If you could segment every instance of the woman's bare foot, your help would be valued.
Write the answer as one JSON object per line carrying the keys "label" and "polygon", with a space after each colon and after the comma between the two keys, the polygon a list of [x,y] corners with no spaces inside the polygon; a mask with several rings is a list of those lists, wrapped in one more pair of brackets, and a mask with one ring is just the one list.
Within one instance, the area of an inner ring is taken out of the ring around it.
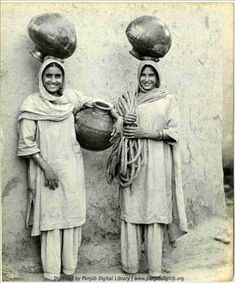
{"label": "woman's bare foot", "polygon": [[163,264],[162,268],[162,272],[167,273],[171,273],[171,271],[167,265],[165,264]]}

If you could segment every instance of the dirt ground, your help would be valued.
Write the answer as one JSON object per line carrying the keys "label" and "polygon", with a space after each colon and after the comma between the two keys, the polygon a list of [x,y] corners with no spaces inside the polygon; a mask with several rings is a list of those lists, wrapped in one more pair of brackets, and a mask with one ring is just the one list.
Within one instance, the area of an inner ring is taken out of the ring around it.
{"label": "dirt ground", "polygon": [[[206,282],[211,281],[232,281],[233,275],[233,202],[230,197],[227,201],[227,209],[228,213],[227,222],[222,219],[216,218],[212,218],[201,224],[180,239],[176,248],[169,254],[167,254],[165,260],[171,270],[170,274],[165,273],[159,278],[150,278],[147,273],[147,267],[144,255],[141,258],[141,268],[138,274],[131,276],[122,272],[120,262],[120,246],[119,239],[110,241],[105,241],[101,244],[97,245],[91,244],[83,244],[79,253],[79,259],[77,269],[73,278],[62,278],[61,281],[120,281],[153,281],[157,280],[168,281],[202,281]],[[44,281],[41,268],[40,263],[31,258],[23,258],[21,262],[5,262],[3,268],[3,281],[22,281],[29,282],[38,281],[36,282]]]}

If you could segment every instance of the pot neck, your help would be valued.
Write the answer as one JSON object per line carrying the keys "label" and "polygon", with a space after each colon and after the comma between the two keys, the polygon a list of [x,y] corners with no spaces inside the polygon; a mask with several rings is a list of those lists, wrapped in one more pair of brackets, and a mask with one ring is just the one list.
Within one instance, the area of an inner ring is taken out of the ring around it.
{"label": "pot neck", "polygon": [[105,114],[109,112],[110,110],[110,109],[109,105],[106,104],[102,102],[94,102],[94,104],[93,104],[95,112],[100,113],[105,113]]}

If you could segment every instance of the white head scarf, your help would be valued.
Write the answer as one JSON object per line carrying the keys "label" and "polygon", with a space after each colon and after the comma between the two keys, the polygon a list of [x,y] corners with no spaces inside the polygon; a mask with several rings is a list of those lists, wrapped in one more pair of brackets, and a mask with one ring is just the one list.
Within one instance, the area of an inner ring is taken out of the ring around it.
{"label": "white head scarf", "polygon": [[[159,71],[159,67],[157,63],[153,61],[149,60],[144,60],[139,63],[137,73],[138,84],[137,97],[137,102],[138,104],[150,102],[164,98],[168,93],[164,90],[160,89],[159,88],[161,81]],[[159,81],[155,88],[149,91],[144,90],[141,86],[139,82],[141,74],[143,70],[146,66],[148,66],[152,67],[158,76]]]}
{"label": "white head scarf", "polygon": [[[64,66],[60,59],[55,58],[55,57],[48,56],[44,58],[44,61],[40,68],[38,76],[39,82],[39,86],[40,94],[45,100],[52,101],[55,103],[61,104],[66,103],[66,99],[64,98],[63,91],[65,83],[65,71]],[[43,78],[42,80],[43,73],[48,66],[53,63],[59,65],[63,71],[63,76],[64,76],[63,80],[63,84],[62,95],[58,97],[51,94],[46,90],[43,84]]]}
{"label": "white head scarf", "polygon": [[157,63],[153,61],[149,60],[144,60],[140,62],[138,66],[137,74],[138,84],[138,88],[143,92],[148,92],[142,88],[139,83],[141,73],[145,67],[149,66],[153,68],[158,77],[158,86],[155,87],[157,88],[159,87],[161,82],[160,77],[159,67]]}
{"label": "white head scarf", "polygon": [[[24,118],[34,120],[46,120],[59,121],[63,120],[72,114],[74,106],[70,103],[64,94],[65,90],[62,90],[62,95],[58,97],[50,94],[45,88],[43,84],[42,77],[43,72],[47,68],[49,64],[54,63],[60,65],[63,71],[65,77],[65,72],[63,64],[60,59],[49,56],[44,59],[43,65],[42,63],[39,73],[39,93],[34,94],[27,97],[24,101],[20,109],[20,113],[19,120]],[[65,81],[63,85],[64,88]]]}

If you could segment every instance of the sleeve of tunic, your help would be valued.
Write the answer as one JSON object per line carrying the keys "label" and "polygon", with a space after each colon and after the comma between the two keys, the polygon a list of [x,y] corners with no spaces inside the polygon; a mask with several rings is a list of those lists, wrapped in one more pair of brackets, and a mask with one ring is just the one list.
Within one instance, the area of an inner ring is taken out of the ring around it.
{"label": "sleeve of tunic", "polygon": [[97,98],[83,95],[83,93],[77,90],[73,89],[73,90],[68,91],[66,95],[71,104],[75,105],[74,106],[74,113],[75,113],[82,109],[84,106],[85,105],[89,107],[92,107],[92,104],[97,101],[103,102],[109,105],[109,106],[113,106],[111,104],[101,97]]}
{"label": "sleeve of tunic", "polygon": [[178,142],[178,136],[179,118],[179,112],[177,103],[176,99],[172,96],[172,99],[170,100],[168,109],[166,117],[166,125],[163,131],[164,136],[169,137],[171,139],[166,142],[173,145]]}
{"label": "sleeve of tunic", "polygon": [[73,104],[74,108],[74,113],[75,113],[82,109],[85,104],[91,107],[93,102],[96,101],[94,98],[88,96],[84,96],[80,91],[74,89],[67,91],[66,95],[70,103]]}
{"label": "sleeve of tunic", "polygon": [[40,152],[40,150],[37,143],[36,142],[36,130],[37,128],[36,121],[26,119],[22,119],[19,123],[19,139],[18,143],[17,156],[25,156],[34,154]]}

